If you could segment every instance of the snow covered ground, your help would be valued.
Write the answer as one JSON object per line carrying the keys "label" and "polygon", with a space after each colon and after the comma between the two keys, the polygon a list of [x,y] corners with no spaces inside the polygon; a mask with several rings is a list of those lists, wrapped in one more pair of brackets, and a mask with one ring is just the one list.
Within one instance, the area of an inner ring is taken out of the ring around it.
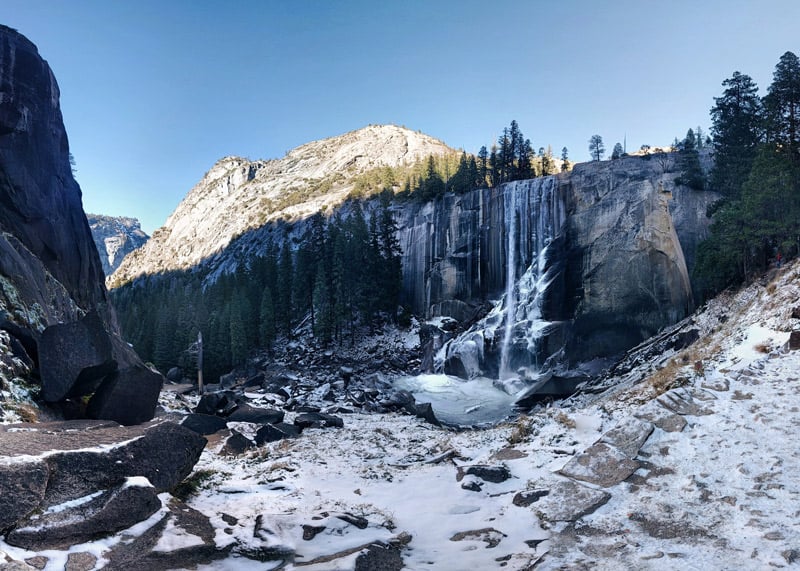
{"label": "snow covered ground", "polygon": [[[345,414],[345,428],[307,429],[301,438],[270,443],[239,456],[222,456],[223,439],[214,436],[195,469],[206,476],[188,505],[208,516],[216,530],[216,546],[236,545],[227,558],[199,569],[288,569],[326,571],[353,569],[365,546],[380,540],[398,548],[405,570],[552,569],[767,569],[800,566],[800,446],[800,352],[784,348],[792,329],[800,329],[792,310],[800,307],[800,268],[792,266],[765,282],[715,300],[685,326],[699,330],[700,340],[680,352],[661,357],[657,371],[645,374],[651,362],[621,380],[619,389],[572,399],[490,429],[458,431],[434,427],[415,417],[392,414]],[[671,422],[655,427],[621,464],[633,460],[639,467],[623,480],[602,485],[561,475],[612,428],[642,425],[630,419],[656,409]],[[167,529],[159,544],[164,551],[197,544],[201,539],[177,528]],[[562,488],[601,498],[565,516],[574,497],[556,493]],[[72,548],[97,553],[99,569],[108,541]],[[262,563],[240,556],[249,549],[278,558]],[[0,544],[16,560],[32,555]],[[47,569],[63,569],[63,557],[53,557]],[[681,403],[672,410],[660,403]]]}

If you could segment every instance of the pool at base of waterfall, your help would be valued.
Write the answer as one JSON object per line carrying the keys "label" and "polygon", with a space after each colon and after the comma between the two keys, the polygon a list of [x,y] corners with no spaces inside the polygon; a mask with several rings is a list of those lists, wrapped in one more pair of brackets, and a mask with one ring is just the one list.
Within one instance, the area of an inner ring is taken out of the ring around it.
{"label": "pool at base of waterfall", "polygon": [[394,387],[410,391],[418,403],[430,403],[437,418],[445,424],[460,426],[490,425],[499,422],[513,414],[513,406],[516,396],[502,390],[495,385],[496,381],[486,378],[477,378],[469,380],[442,374],[425,374],[417,376],[401,377],[394,381]]}

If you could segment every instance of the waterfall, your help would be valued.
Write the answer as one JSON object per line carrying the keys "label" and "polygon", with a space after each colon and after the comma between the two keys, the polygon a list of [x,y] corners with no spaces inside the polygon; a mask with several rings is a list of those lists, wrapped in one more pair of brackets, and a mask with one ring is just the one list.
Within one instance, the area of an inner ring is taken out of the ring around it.
{"label": "waterfall", "polygon": [[516,240],[516,220],[517,216],[516,209],[516,187],[505,195],[504,200],[505,204],[506,236],[506,289],[504,302],[505,306],[505,318],[504,333],[501,348],[501,356],[498,377],[501,380],[509,376],[508,363],[509,354],[516,313]]}
{"label": "waterfall", "polygon": [[[558,361],[562,349],[559,337],[561,323],[548,320],[546,308],[548,297],[556,292],[551,288],[563,271],[559,238],[563,237],[566,209],[555,176],[508,183],[501,188],[495,202],[496,214],[493,219],[499,226],[492,229],[493,235],[503,238],[502,247],[495,250],[503,257],[502,266],[505,272],[504,292],[484,318],[442,348],[440,358],[444,372],[467,378],[490,378],[505,391],[512,393],[542,384]],[[526,269],[518,276],[520,268]]]}

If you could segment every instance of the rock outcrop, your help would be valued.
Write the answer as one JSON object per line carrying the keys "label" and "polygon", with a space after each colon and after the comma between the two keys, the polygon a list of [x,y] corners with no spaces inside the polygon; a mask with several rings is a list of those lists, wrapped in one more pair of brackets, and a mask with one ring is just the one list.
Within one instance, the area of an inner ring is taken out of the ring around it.
{"label": "rock outcrop", "polygon": [[11,544],[33,550],[65,547],[111,534],[145,519],[162,507],[157,494],[172,490],[189,474],[199,458],[206,441],[194,432],[170,422],[154,423],[132,427],[122,427],[111,422],[95,421],[66,421],[52,423],[4,425],[0,431],[0,498],[0,530],[10,530],[5,539]]}
{"label": "rock outcrop", "polygon": [[108,277],[118,268],[125,256],[145,244],[149,237],[141,228],[139,220],[135,218],[109,216],[93,214],[86,214],[96,248],[99,254],[104,274]]}
{"label": "rock outcrop", "polygon": [[[59,91],[54,75],[31,42],[13,29],[0,25],[0,328],[10,335],[13,345],[22,349],[34,370],[38,369],[44,382],[44,399],[53,402],[72,396],[87,396],[107,382],[115,372],[143,366],[139,358],[119,336],[116,317],[107,299],[102,268],[81,203],[81,190],[72,175],[68,142],[59,105]],[[147,402],[139,401],[141,408],[134,416],[145,420],[153,417],[158,392],[149,391]]]}

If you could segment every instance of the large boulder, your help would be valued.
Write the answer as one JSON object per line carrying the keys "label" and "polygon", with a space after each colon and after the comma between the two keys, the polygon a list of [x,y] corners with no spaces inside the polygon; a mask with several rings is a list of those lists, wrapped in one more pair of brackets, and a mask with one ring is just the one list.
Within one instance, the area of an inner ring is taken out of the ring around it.
{"label": "large boulder", "polygon": [[[191,472],[207,441],[192,431],[170,422],[124,427],[111,422],[83,420],[32,424],[0,425],[0,530],[15,528],[15,544],[31,549],[44,549],[83,541],[127,527],[146,518],[161,506],[156,494],[171,490]],[[39,533],[38,528],[47,528],[47,532]]]}
{"label": "large boulder", "polygon": [[57,402],[69,397],[83,396],[94,392],[105,377],[114,371],[117,366],[112,354],[112,343],[102,321],[97,313],[91,312],[78,321],[48,326],[43,332],[39,342],[40,371],[42,383],[42,396],[46,402]]}
{"label": "large boulder", "polygon": [[115,372],[105,379],[91,399],[86,413],[90,418],[112,420],[125,425],[131,425],[145,422],[153,418],[159,394],[163,384],[163,378],[160,374],[140,365],[131,367]]}
{"label": "large boulder", "polygon": [[[37,498],[40,493],[37,482],[45,477],[47,485],[39,507],[55,505],[119,485],[128,477],[139,476],[147,478],[159,492],[170,491],[191,472],[206,443],[206,439],[190,430],[170,422],[155,422],[144,425],[124,427],[108,422],[83,420],[33,424],[0,425],[0,482],[3,499],[26,497]],[[1,482],[16,482],[27,479],[28,492],[22,493],[22,489]],[[10,508],[4,507],[3,513],[10,513]]]}
{"label": "large boulder", "polygon": [[113,534],[146,519],[161,508],[161,502],[154,488],[143,478],[130,478],[123,484],[112,489],[87,496],[85,500],[30,516],[22,521],[6,535],[6,541],[12,545],[33,551],[64,548]]}
{"label": "large boulder", "polygon": [[255,407],[247,404],[242,404],[227,417],[227,421],[240,422],[246,422],[260,424],[275,424],[284,421],[284,412],[279,410]]}
{"label": "large boulder", "polygon": [[40,459],[22,463],[13,463],[9,465],[0,467],[0,530],[5,529],[12,525],[38,508],[43,500],[49,474],[47,467]]}

